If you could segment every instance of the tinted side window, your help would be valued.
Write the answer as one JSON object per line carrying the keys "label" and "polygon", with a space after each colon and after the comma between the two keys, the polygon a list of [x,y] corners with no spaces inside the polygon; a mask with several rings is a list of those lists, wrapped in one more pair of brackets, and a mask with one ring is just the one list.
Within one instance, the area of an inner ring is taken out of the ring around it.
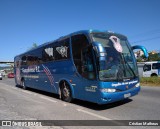
{"label": "tinted side window", "polygon": [[55,59],[54,53],[53,46],[55,43],[52,44],[47,46],[43,49],[42,54],[42,61],[45,62],[56,60]]}
{"label": "tinted side window", "polygon": [[35,64],[34,61],[34,57],[30,55],[28,55],[27,58],[27,65],[34,65]]}
{"label": "tinted side window", "polygon": [[68,59],[70,58],[70,51],[69,42],[69,38],[66,39],[58,42],[58,44],[55,44],[55,46],[53,48],[55,56],[55,60],[59,60]]}
{"label": "tinted side window", "polygon": [[160,63],[153,63],[152,68],[153,69],[160,69]]}
{"label": "tinted side window", "polygon": [[72,39],[72,50],[73,58],[76,59],[81,59],[81,55],[82,49],[86,48],[89,43],[89,42],[85,35],[81,34],[82,35],[78,35],[72,36],[71,41]]}
{"label": "tinted side window", "polygon": [[143,71],[150,71],[151,69],[151,65],[147,64],[145,64],[143,68]]}
{"label": "tinted side window", "polygon": [[82,70],[83,72],[82,65],[82,53],[83,49],[87,47],[89,44],[89,42],[86,36],[82,34],[78,35],[76,35],[71,37],[72,45],[72,52],[74,63],[76,67],[78,72],[82,75]]}
{"label": "tinted side window", "polygon": [[24,54],[21,59],[22,61],[21,60],[21,65],[27,65],[27,58]]}
{"label": "tinted side window", "polygon": [[42,63],[42,48],[39,48],[35,50],[28,53],[27,53],[26,57],[27,59],[27,63],[26,61],[27,65],[37,65],[41,63]]}

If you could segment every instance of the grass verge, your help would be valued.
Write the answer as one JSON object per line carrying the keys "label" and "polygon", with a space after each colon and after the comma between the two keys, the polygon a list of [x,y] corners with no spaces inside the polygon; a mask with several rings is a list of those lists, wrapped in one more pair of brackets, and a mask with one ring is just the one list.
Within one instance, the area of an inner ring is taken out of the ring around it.
{"label": "grass verge", "polygon": [[140,82],[141,86],[155,86],[160,87],[160,77],[142,77],[141,79],[140,77]]}

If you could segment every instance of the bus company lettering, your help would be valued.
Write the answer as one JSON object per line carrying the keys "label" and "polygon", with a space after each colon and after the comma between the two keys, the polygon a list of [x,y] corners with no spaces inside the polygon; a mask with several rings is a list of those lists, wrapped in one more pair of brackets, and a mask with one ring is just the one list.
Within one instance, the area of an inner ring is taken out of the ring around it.
{"label": "bus company lettering", "polygon": [[123,85],[127,85],[130,84],[128,85],[138,83],[138,81],[136,79],[135,81],[125,82],[119,83],[121,82],[116,83],[112,83],[112,86],[116,87],[119,86]]}
{"label": "bus company lettering", "polygon": [[25,78],[29,78],[36,79],[40,77],[36,75],[35,75],[24,75]]}
{"label": "bus company lettering", "polygon": [[40,72],[39,68],[40,70],[40,67],[39,66],[36,66],[32,67],[28,67],[27,69],[23,68],[22,67],[22,72],[25,73],[30,73],[28,72],[32,73],[36,72]]}
{"label": "bus company lettering", "polygon": [[85,87],[85,90],[91,92],[96,92],[97,86],[89,86]]}

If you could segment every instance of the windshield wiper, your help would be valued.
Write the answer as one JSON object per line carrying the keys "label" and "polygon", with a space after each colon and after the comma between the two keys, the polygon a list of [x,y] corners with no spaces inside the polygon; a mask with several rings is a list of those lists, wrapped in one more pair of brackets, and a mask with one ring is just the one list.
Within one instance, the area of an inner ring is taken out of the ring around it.
{"label": "windshield wiper", "polygon": [[129,69],[130,69],[133,74],[133,75],[135,79],[136,75],[134,71],[128,63],[125,58],[122,52],[123,61],[124,59],[125,65],[126,63]]}

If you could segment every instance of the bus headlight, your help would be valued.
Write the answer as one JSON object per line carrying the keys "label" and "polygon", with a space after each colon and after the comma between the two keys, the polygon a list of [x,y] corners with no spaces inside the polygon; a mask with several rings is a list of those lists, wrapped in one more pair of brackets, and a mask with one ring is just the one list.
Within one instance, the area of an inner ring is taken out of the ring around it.
{"label": "bus headlight", "polygon": [[138,83],[134,86],[137,87],[141,86],[140,85],[140,83]]}
{"label": "bus headlight", "polygon": [[116,89],[113,89],[105,88],[100,90],[102,91],[100,92],[107,92],[111,93],[112,92],[116,92]]}

